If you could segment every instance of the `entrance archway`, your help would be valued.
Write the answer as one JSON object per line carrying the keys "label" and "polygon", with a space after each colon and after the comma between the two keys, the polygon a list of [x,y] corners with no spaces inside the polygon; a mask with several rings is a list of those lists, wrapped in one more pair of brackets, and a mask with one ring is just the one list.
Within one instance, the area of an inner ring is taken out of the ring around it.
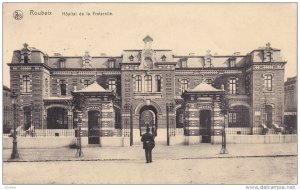
{"label": "entrance archway", "polygon": [[146,131],[147,127],[151,128],[150,129],[150,133],[151,133],[156,136],[157,134],[157,111],[154,107],[150,105],[145,105],[147,106],[142,107],[140,111],[139,121],[140,135],[142,135],[147,132]]}

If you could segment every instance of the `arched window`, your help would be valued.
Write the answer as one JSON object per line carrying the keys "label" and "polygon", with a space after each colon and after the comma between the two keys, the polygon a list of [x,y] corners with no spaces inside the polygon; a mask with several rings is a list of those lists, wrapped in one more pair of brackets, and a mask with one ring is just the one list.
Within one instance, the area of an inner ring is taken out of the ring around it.
{"label": "arched window", "polygon": [[156,90],[157,92],[161,92],[161,76],[160,75],[156,75],[155,77],[156,81]]}
{"label": "arched window", "polygon": [[267,74],[265,75],[264,76],[264,82],[265,90],[268,91],[272,91],[272,78],[273,78],[271,74]]}
{"label": "arched window", "polygon": [[236,79],[232,79],[234,78],[230,79],[229,80],[229,94],[236,94],[237,90],[237,84]]}
{"label": "arched window", "polygon": [[150,75],[146,75],[145,78],[145,91],[147,92],[151,92],[152,90],[152,76]]}
{"label": "arched window", "polygon": [[138,74],[135,78],[135,91],[137,92],[141,92],[142,90],[142,77],[139,75]]}
{"label": "arched window", "polygon": [[116,88],[116,81],[113,79],[109,79],[108,84],[109,91],[110,90],[115,90]]}
{"label": "arched window", "polygon": [[181,82],[181,93],[182,93],[186,90],[188,89],[188,80],[186,79],[182,79]]}
{"label": "arched window", "polygon": [[66,95],[66,87],[65,80],[61,80],[60,83],[60,85],[61,95],[64,96]]}
{"label": "arched window", "polygon": [[22,84],[23,88],[22,91],[23,89],[23,93],[29,93],[30,91],[31,86],[30,83],[30,77],[28,75],[24,75],[23,78]]}

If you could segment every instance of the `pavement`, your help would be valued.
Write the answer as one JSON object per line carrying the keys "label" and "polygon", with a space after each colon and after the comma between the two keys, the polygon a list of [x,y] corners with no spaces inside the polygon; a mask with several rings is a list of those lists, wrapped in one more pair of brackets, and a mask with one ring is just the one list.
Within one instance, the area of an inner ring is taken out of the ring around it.
{"label": "pavement", "polygon": [[[157,145],[152,152],[153,156],[153,160],[173,160],[196,159],[228,158],[237,158],[260,157],[282,157],[297,156],[297,143],[288,143],[284,144],[228,144],[227,146],[228,154],[220,154],[221,146],[220,144],[215,145],[209,144],[191,145],[193,146],[175,145],[171,146],[161,145]],[[2,153],[3,155],[3,162],[36,162],[59,161],[113,161],[144,160],[144,151],[141,146],[135,145],[137,146],[125,147],[88,147],[82,148],[83,157],[76,157],[77,149],[65,148],[41,149],[17,149],[20,157],[18,160],[11,160],[10,157],[12,150],[10,149],[3,149]]]}

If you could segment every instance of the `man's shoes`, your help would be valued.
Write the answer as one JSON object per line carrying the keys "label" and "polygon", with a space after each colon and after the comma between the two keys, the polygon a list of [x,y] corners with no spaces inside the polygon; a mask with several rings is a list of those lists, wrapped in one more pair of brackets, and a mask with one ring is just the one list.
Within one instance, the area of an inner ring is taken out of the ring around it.
{"label": "man's shoes", "polygon": [[152,162],[152,160],[149,161]]}
{"label": "man's shoes", "polygon": [[145,163],[149,163],[149,161],[148,161]]}

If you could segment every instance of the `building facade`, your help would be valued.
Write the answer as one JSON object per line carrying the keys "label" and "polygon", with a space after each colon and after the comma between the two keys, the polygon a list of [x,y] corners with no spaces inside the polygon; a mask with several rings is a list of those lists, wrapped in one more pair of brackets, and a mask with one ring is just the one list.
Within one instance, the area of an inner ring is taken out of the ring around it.
{"label": "building facade", "polygon": [[3,133],[9,133],[10,131],[13,127],[13,111],[11,95],[11,90],[7,86],[3,85]]}
{"label": "building facade", "polygon": [[[286,63],[282,58],[279,49],[272,48],[270,44],[252,51],[246,55],[235,54],[223,56],[214,56],[208,51],[203,55],[174,55],[173,51],[168,49],[152,49],[153,38],[146,36],[143,40],[145,48],[136,50],[124,50],[120,56],[91,56],[88,51],[82,56],[65,56],[58,54],[50,56],[37,49],[24,44],[22,49],[14,51],[10,65],[11,91],[18,95],[18,122],[23,131],[33,127],[37,129],[64,129],[75,130],[78,119],[74,110],[74,98],[80,93],[86,103],[83,113],[82,126],[83,135],[89,144],[99,144],[104,137],[118,137],[125,142],[129,141],[134,144],[140,142],[140,137],[145,131],[146,127],[150,127],[157,141],[164,142],[168,140],[172,143],[190,140],[194,138],[198,142],[216,142],[220,137],[220,131],[225,124],[227,134],[262,134],[262,128],[274,129],[283,125],[284,107],[284,67]],[[110,138],[111,142],[116,138]]]}
{"label": "building facade", "polygon": [[284,84],[285,95],[284,98],[285,103],[284,116],[284,121],[285,125],[289,128],[290,132],[289,130],[290,133],[293,132],[295,133],[297,130],[297,77],[290,77],[292,78],[287,78],[287,80]]}

